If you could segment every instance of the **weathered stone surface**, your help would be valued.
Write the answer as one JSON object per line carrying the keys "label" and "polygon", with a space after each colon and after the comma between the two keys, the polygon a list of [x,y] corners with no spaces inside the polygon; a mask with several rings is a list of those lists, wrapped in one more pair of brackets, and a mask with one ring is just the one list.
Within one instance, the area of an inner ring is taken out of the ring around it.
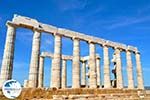
{"label": "weathered stone surface", "polygon": [[100,89],[101,85],[101,77],[100,72],[101,74],[100,67],[100,57],[96,57],[96,66],[97,78],[97,85]]}
{"label": "weathered stone surface", "polygon": [[137,74],[137,81],[138,85],[137,85],[139,89],[144,89],[143,78],[142,67],[141,66],[140,53],[138,51],[135,55],[136,60],[136,64]]}
{"label": "weathered stone surface", "polygon": [[123,88],[123,83],[122,72],[122,68],[121,57],[120,53],[121,53],[119,49],[117,47],[115,50],[116,62],[116,66],[117,80],[117,88]]}
{"label": "weathered stone surface", "polygon": [[128,87],[129,89],[133,89],[134,87],[133,73],[132,59],[131,56],[131,51],[127,50],[126,53],[127,69],[127,73],[128,81]]}
{"label": "weathered stone surface", "polygon": [[32,50],[30,64],[29,77],[29,81],[28,86],[31,87],[37,87],[38,83],[38,72],[39,62],[40,48],[40,41],[41,33],[39,31],[35,30],[34,32],[32,46]]}
{"label": "weathered stone surface", "polygon": [[61,87],[62,88],[66,88],[67,86],[67,70],[66,66],[67,68],[66,60],[62,60],[62,74],[61,75],[62,79],[61,82],[62,80]]}
{"label": "weathered stone surface", "polygon": [[74,38],[73,41],[73,61],[72,65],[73,63],[72,70],[72,88],[79,88],[81,83],[80,82],[80,50],[79,46],[80,48],[80,43],[79,39]]}
{"label": "weathered stone surface", "polygon": [[44,57],[40,57],[39,69],[38,80],[38,87],[43,87],[44,79]]}
{"label": "weathered stone surface", "polygon": [[96,67],[96,57],[95,53],[96,55],[95,50],[95,44],[93,43],[89,43],[89,65],[90,69],[89,70],[90,74],[89,83],[90,88],[97,88],[97,80]]}
{"label": "weathered stone surface", "polygon": [[3,83],[7,80],[11,79],[12,77],[13,62],[14,56],[14,52],[15,38],[16,34],[15,30],[15,26],[14,26],[7,24],[8,29],[7,30],[7,34],[5,46],[3,57],[1,70],[0,75],[0,88],[2,87]]}
{"label": "weathered stone surface", "polygon": [[61,75],[60,77],[61,73],[61,50],[62,42],[61,44],[62,41],[61,36],[56,34],[55,36],[54,51],[54,57],[52,61],[52,65],[51,70],[52,68],[51,75],[51,87],[53,87],[60,88],[61,86]]}
{"label": "weathered stone surface", "polygon": [[108,51],[108,47],[106,46],[103,47],[104,63],[104,88],[110,88],[111,87],[110,80],[110,66],[109,68],[110,64]]}
{"label": "weathered stone surface", "polygon": [[[143,90],[133,89],[66,89],[56,90],[41,88],[34,89],[28,88],[24,88],[21,94],[16,100],[134,100],[132,99],[139,100],[149,100],[150,98],[150,96],[148,92]],[[3,100],[7,100],[1,93],[0,91],[0,98]]]}
{"label": "weathered stone surface", "polygon": [[[15,28],[18,27],[24,27],[30,29],[34,31],[32,47],[31,59],[30,64],[29,79],[24,83],[24,87],[30,87],[34,88],[38,86],[39,87],[43,87],[43,78],[44,74],[43,70],[44,66],[44,57],[48,57],[52,58],[51,83],[51,88],[52,86],[55,91],[51,94],[55,94],[56,89],[63,87],[61,88],[66,88],[66,60],[71,60],[73,61],[72,66],[73,64],[72,71],[72,87],[75,88],[80,88],[80,84],[91,88],[96,88],[101,85],[100,78],[100,63],[99,58],[100,58],[98,54],[96,54],[95,45],[99,45],[103,47],[104,73],[104,84],[104,88],[111,88],[111,86],[112,82],[116,81],[116,75],[117,77],[117,88],[124,88],[123,86],[122,71],[122,66],[121,57],[120,53],[125,51],[126,53],[127,64],[128,72],[128,84],[130,85],[127,87],[132,89],[134,87],[133,76],[133,72],[131,57],[131,53],[134,53],[135,55],[137,67],[137,78],[138,88],[140,89],[144,89],[143,81],[142,68],[140,58],[140,54],[136,47],[130,46],[123,44],[91,36],[81,33],[69,30],[63,28],[59,28],[49,25],[41,23],[34,19],[17,15],[15,15],[12,21],[7,21],[8,29],[6,41],[0,76],[0,88],[5,80],[11,79],[13,66],[14,47],[15,37]],[[55,41],[54,48],[54,53],[42,52],[40,56],[40,40],[41,34],[42,32],[46,32],[50,34],[54,35],[55,38],[54,43]],[[61,49],[62,49],[61,43],[62,41],[62,37],[68,37],[72,39],[73,41],[73,54],[72,56],[66,55],[62,55]],[[115,72],[117,75],[115,74],[115,78],[114,80],[110,80],[110,69],[109,52],[109,48],[111,48],[115,49],[115,54],[116,58],[113,62],[115,65]],[[89,43],[89,56],[81,57],[80,56],[80,39]],[[80,77],[81,72],[80,69],[80,62],[82,62],[82,77]],[[78,99],[78,96],[71,95],[71,99]],[[68,90],[71,92],[75,93],[76,90]],[[57,92],[58,94],[62,92],[58,90]],[[63,98],[69,98],[64,95]],[[40,59],[40,66],[39,63],[39,57]],[[95,97],[95,99],[99,98],[100,97]],[[77,94],[79,93],[83,93],[81,92],[77,92]],[[87,62],[86,64],[83,62]],[[87,68],[86,70],[86,66],[87,64]],[[57,95],[56,98],[58,97],[59,98]],[[89,99],[89,94],[88,97]],[[59,97],[61,98],[62,96]],[[84,100],[84,95],[83,98]]]}
{"label": "weathered stone surface", "polygon": [[[19,27],[22,26],[20,27],[24,27],[32,29],[37,29],[42,31],[45,32],[53,34],[57,32],[61,35],[66,37],[73,38],[71,37],[76,37],[80,39],[85,41],[89,41],[89,40],[95,43],[102,45],[106,43],[107,43],[108,46],[113,47],[118,46],[116,47],[121,48],[125,50],[126,50],[127,46],[126,45],[115,42],[110,41],[95,37],[83,34],[84,33],[81,33],[69,30],[63,28],[59,28],[49,25],[41,23],[34,19],[30,19],[32,18],[16,15],[15,15],[12,22],[10,20],[8,23],[14,24]],[[131,50],[135,51],[135,49],[132,49],[135,48],[136,47],[132,47],[134,48],[131,48]]]}
{"label": "weathered stone surface", "polygon": [[81,85],[84,86],[86,85],[86,61],[82,61],[81,64],[82,62],[82,68],[81,73],[82,71],[81,76],[82,74],[81,79]]}

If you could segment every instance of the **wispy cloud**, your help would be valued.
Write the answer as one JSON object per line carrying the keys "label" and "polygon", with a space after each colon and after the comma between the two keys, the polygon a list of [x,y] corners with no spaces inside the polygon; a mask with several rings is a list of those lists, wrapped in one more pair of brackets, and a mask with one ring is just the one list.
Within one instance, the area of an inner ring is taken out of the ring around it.
{"label": "wispy cloud", "polygon": [[145,13],[149,14],[150,8],[149,4],[148,6],[146,6],[143,8],[141,8],[137,9],[137,14],[140,15],[145,14]]}
{"label": "wispy cloud", "polygon": [[53,50],[54,45],[53,47],[53,45],[54,41],[53,36],[49,35],[51,34],[44,34],[46,33],[42,34],[41,41],[41,50],[44,51],[48,51]]}
{"label": "wispy cloud", "polygon": [[15,61],[14,63],[14,67],[17,69],[23,68],[29,66],[27,63],[23,62]]}
{"label": "wispy cloud", "polygon": [[144,16],[140,17],[135,17],[121,18],[123,19],[119,18],[120,19],[115,21],[117,22],[112,23],[109,27],[108,25],[108,29],[112,29],[121,27],[131,25],[140,23],[148,21],[150,21],[150,16]]}
{"label": "wispy cloud", "polygon": [[54,1],[57,6],[59,9],[60,10],[63,12],[65,11],[74,10],[84,9],[86,5],[88,0],[64,0],[66,1],[62,0],[56,0]]}
{"label": "wispy cloud", "polygon": [[150,72],[150,66],[146,67],[144,67],[143,70],[145,72]]}
{"label": "wispy cloud", "polygon": [[17,40],[26,44],[27,44],[31,41],[32,41],[33,32],[31,30],[27,30],[26,28],[26,30],[22,29],[18,29],[20,30],[17,30],[16,34],[17,32],[16,37]]}

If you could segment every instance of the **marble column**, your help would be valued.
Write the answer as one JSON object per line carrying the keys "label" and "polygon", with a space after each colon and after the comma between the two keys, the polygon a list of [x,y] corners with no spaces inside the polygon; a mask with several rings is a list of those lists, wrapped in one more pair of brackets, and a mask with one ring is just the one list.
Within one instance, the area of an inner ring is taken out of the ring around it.
{"label": "marble column", "polygon": [[100,57],[98,57],[96,58],[96,62],[97,74],[97,85],[100,89],[101,85],[101,81],[100,83],[101,78],[100,71]]}
{"label": "marble column", "polygon": [[86,61],[82,61],[81,64],[82,62],[82,70],[81,83],[82,86],[86,86]]}
{"label": "marble column", "polygon": [[60,77],[61,73],[61,53],[62,43],[61,45],[62,40],[60,35],[56,34],[53,36],[55,36],[54,45],[54,56],[52,62],[51,78],[51,87],[60,88],[61,86],[61,75]]}
{"label": "marble column", "polygon": [[11,25],[7,23],[7,33],[5,46],[4,51],[2,63],[0,77],[0,88],[2,87],[3,83],[7,80],[11,79],[12,77],[13,64],[14,54],[15,38],[16,34],[15,30],[15,26]]}
{"label": "marble column", "polygon": [[116,62],[116,69],[117,83],[117,88],[123,88],[123,84],[122,71],[122,64],[121,60],[120,49],[116,48],[115,50]]}
{"label": "marble column", "polygon": [[40,59],[39,69],[38,82],[38,87],[43,87],[44,77],[44,57],[41,56]]}
{"label": "marble column", "polygon": [[90,74],[89,84],[90,88],[97,88],[97,82],[96,69],[96,59],[95,48],[95,44],[91,42],[89,42],[89,64],[90,70],[89,68]]}
{"label": "marble column", "polygon": [[143,75],[142,70],[141,61],[140,57],[140,53],[138,52],[135,53],[136,60],[136,64],[137,68],[136,66],[137,72],[137,85],[138,89],[144,89],[143,77],[142,73]]}
{"label": "marble column", "polygon": [[34,88],[32,87],[37,87],[38,85],[38,77],[39,63],[40,48],[40,43],[41,33],[39,31],[35,30],[34,31],[32,43],[32,47],[31,58],[30,62],[29,77],[29,82],[28,86]]}
{"label": "marble column", "polygon": [[72,88],[80,88],[80,43],[79,39],[75,38],[73,40],[73,61],[72,74]]}
{"label": "marble column", "polygon": [[62,60],[62,76],[61,74],[62,80],[61,79],[62,82],[61,87],[64,88],[68,87],[67,86],[67,77],[66,73],[67,75],[67,70],[66,66],[67,66],[66,60]]}
{"label": "marble column", "polygon": [[131,51],[127,50],[126,53],[127,66],[127,70],[128,82],[128,87],[129,89],[133,89],[134,87],[133,73],[133,67],[132,62]]}
{"label": "marble column", "polygon": [[104,88],[111,88],[110,79],[110,68],[109,64],[110,66],[109,55],[108,46],[104,45],[103,47],[103,51],[104,63]]}

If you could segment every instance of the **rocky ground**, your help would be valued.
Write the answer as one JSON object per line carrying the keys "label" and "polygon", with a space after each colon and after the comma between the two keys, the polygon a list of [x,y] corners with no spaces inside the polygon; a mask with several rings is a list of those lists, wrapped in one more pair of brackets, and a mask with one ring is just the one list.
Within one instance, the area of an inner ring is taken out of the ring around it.
{"label": "rocky ground", "polygon": [[[133,90],[127,89],[57,89],[59,90],[55,89],[37,88],[24,88],[21,94],[16,100],[150,100],[150,91],[143,90],[131,89]],[[0,92],[0,100],[10,100],[6,98],[2,95],[2,92]]]}

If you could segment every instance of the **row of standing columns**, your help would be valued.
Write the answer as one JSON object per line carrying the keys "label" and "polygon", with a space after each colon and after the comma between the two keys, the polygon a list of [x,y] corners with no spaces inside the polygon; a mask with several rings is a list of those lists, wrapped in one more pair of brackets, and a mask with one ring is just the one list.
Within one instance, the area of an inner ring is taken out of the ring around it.
{"label": "row of standing columns", "polygon": [[[82,59],[82,61],[80,57],[79,63],[80,64],[80,63],[81,61],[81,67],[81,71],[79,70],[80,76],[81,74],[81,79],[79,77],[79,86],[83,86],[84,87],[88,85],[87,83],[86,76],[86,71],[87,73],[86,66],[86,62],[87,62],[91,59]],[[61,78],[61,88],[67,88],[67,60],[73,60],[71,59],[62,59],[61,64],[62,64],[61,69],[61,76],[60,74]],[[39,70],[38,77],[38,87],[42,87],[44,86],[43,81],[44,83],[44,61],[45,57],[48,57],[46,56],[40,56]],[[97,77],[95,78],[99,81],[97,81],[97,85],[95,86],[100,86],[100,58],[97,54],[96,59],[96,73]],[[53,59],[55,58],[51,57],[49,57]],[[79,66],[79,68],[80,69],[80,65],[79,64]],[[25,86],[27,87],[26,84]],[[80,82],[81,81],[81,84]]]}
{"label": "row of standing columns", "polygon": [[[2,86],[3,82],[12,78],[13,61],[14,55],[15,35],[15,31],[16,27],[14,25],[8,24],[7,25],[8,27],[6,40],[3,58],[0,76],[0,87]],[[39,63],[40,45],[40,41],[41,33],[39,30],[35,29],[34,28],[34,32],[32,46],[31,58],[30,62],[29,79],[28,86],[31,87],[37,87],[38,85],[38,77]],[[61,41],[61,36],[55,32],[54,37],[55,35],[54,54],[54,58],[52,61],[51,83],[51,86],[54,87],[59,88],[64,86],[61,86]],[[73,38],[73,68],[72,82],[73,80],[72,87],[75,88],[80,88],[80,69],[79,65],[80,51],[80,40],[77,38]],[[89,43],[89,57],[90,77],[89,82],[90,88],[96,88],[97,86],[97,82],[100,83],[98,78],[96,77],[100,76],[96,74],[96,65],[97,63],[95,57],[95,45],[91,40]],[[107,45],[103,45],[104,67],[104,86],[105,88],[109,88],[111,87],[110,80],[110,67],[108,47]],[[120,50],[117,48],[115,49],[117,61],[117,87],[119,88],[123,88],[122,69],[121,63]],[[127,55],[127,63],[128,81],[128,85],[129,89],[134,87],[133,76],[133,71],[131,57],[131,51],[126,51]],[[139,52],[135,52],[137,68],[137,72],[138,88],[144,89],[143,81],[142,70],[141,66],[140,53]],[[65,66],[65,62],[63,62],[64,67]],[[43,65],[42,63],[41,66]],[[42,78],[44,77],[39,77]]]}

